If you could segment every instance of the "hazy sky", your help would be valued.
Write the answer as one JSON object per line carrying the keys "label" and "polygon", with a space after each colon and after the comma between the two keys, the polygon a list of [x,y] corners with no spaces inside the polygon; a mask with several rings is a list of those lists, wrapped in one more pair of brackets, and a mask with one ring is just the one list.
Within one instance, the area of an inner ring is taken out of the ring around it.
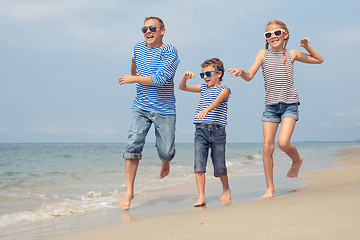
{"label": "hazy sky", "polygon": [[[282,19],[289,27],[290,37],[288,47],[304,51],[299,44],[301,37],[309,37],[313,46],[321,53],[325,60],[320,66],[295,62],[295,83],[300,99],[300,118],[293,136],[293,141],[338,141],[360,139],[359,73],[360,35],[359,0],[329,2],[325,1],[261,1],[244,1],[240,0],[224,1],[130,1],[108,0],[0,0],[0,142],[126,142],[130,119],[129,114],[135,91],[135,85],[118,85],[118,76],[130,73],[131,56],[133,45],[144,38],[140,30],[145,16],[159,16],[164,20],[166,28],[164,42],[176,46],[181,61],[175,77],[177,105],[177,142],[192,142],[194,129],[192,121],[199,98],[198,94],[180,91],[177,86],[184,72],[188,70],[199,73],[201,64],[206,58],[217,57],[224,62],[225,68],[241,67],[248,71],[257,53],[266,44],[263,35],[265,24],[272,19]],[[260,69],[254,79],[249,83],[226,74],[223,83],[231,87],[232,95],[229,101],[228,121],[228,142],[262,142],[262,126],[261,117],[264,106],[264,95],[263,78]],[[198,76],[189,82],[196,84],[203,83]],[[154,132],[151,128],[148,141],[153,141]]]}

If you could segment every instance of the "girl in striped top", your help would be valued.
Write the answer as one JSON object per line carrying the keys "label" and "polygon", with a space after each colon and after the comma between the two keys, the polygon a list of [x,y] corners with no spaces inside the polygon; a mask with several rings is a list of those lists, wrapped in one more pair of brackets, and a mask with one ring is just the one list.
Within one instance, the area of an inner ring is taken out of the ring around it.
{"label": "girl in striped top", "polygon": [[195,77],[195,74],[191,72],[185,72],[179,84],[181,90],[200,93],[200,100],[194,117],[195,131],[194,145],[195,149],[194,170],[199,196],[198,200],[192,206],[199,207],[205,205],[205,175],[209,148],[211,150],[211,156],[214,168],[214,176],[220,178],[223,186],[223,194],[219,201],[227,205],[231,200],[231,194],[228,182],[227,169],[225,162],[225,156],[226,134],[225,127],[227,123],[227,111],[228,99],[230,95],[230,89],[220,83],[224,74],[224,67],[222,61],[216,58],[212,58],[205,61],[202,65],[202,72],[199,76],[204,79],[205,83],[198,85],[187,85],[187,80]]}
{"label": "girl in striped top", "polygon": [[[296,148],[290,141],[298,116],[298,110],[299,100],[293,77],[293,63],[296,61],[312,64],[319,64],[323,62],[322,56],[311,46],[309,38],[302,38],[299,45],[304,48],[309,53],[307,54],[294,49],[285,49],[290,36],[287,26],[281,20],[272,20],[266,25],[264,36],[266,40],[265,49],[261,49],[258,53],[253,64],[247,73],[242,68],[232,68],[228,69],[229,73],[236,77],[241,77],[247,81],[251,81],[261,65],[264,79],[265,93],[265,110],[262,116],[264,141],[263,150],[263,160],[267,189],[262,198],[270,198],[274,196],[273,169],[273,155],[275,138],[279,123],[282,122],[278,140],[278,144],[281,150],[285,152],[292,160],[292,165],[286,176],[291,178],[298,177],[299,170],[303,161]],[[270,44],[271,49],[268,48]]]}

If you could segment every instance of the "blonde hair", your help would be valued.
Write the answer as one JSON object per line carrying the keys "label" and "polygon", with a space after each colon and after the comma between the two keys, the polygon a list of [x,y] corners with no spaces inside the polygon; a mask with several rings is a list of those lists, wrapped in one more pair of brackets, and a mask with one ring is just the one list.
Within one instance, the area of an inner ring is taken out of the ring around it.
{"label": "blonde hair", "polygon": [[[284,49],[283,54],[283,63],[287,72],[288,72],[286,63],[287,59],[285,52],[288,41],[290,37],[290,34],[288,29],[285,23],[279,20],[272,20],[268,22],[266,26],[273,25],[278,25],[288,33],[288,37],[285,39],[283,49]],[[268,49],[269,45],[268,41],[266,39],[265,49]]]}

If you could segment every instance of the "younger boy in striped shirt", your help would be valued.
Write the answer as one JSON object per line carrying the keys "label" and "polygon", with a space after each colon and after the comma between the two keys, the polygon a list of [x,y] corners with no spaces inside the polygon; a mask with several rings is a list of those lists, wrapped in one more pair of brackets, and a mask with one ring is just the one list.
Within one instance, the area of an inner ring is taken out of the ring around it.
{"label": "younger boy in striped shirt", "polygon": [[198,85],[187,85],[187,80],[195,77],[195,74],[191,72],[185,72],[179,84],[181,90],[200,93],[200,99],[194,119],[195,131],[194,145],[195,149],[194,170],[199,196],[198,200],[193,204],[194,208],[206,205],[205,188],[205,176],[209,147],[211,150],[211,156],[214,168],[214,176],[220,178],[223,186],[223,194],[219,201],[229,205],[231,198],[231,192],[228,182],[227,169],[225,161],[225,156],[226,134],[225,127],[227,123],[227,113],[228,99],[230,95],[230,89],[226,86],[221,84],[222,78],[224,74],[224,67],[222,61],[216,58],[207,59],[201,66],[202,70],[200,77],[204,79],[205,83]]}

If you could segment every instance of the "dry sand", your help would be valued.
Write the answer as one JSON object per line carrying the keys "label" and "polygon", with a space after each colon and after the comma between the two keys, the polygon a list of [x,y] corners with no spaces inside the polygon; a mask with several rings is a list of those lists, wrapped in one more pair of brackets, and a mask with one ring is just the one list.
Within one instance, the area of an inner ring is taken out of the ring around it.
{"label": "dry sand", "polygon": [[253,202],[212,209],[206,209],[190,212],[130,222],[68,235],[56,238],[53,240],[83,240],[144,239],[148,240],[157,239],[275,239],[360,239],[360,147],[351,147],[343,150],[336,157],[335,162],[341,164],[337,167],[303,172],[299,175],[304,180],[304,186],[293,191],[289,194],[276,196],[272,199],[259,199]]}

